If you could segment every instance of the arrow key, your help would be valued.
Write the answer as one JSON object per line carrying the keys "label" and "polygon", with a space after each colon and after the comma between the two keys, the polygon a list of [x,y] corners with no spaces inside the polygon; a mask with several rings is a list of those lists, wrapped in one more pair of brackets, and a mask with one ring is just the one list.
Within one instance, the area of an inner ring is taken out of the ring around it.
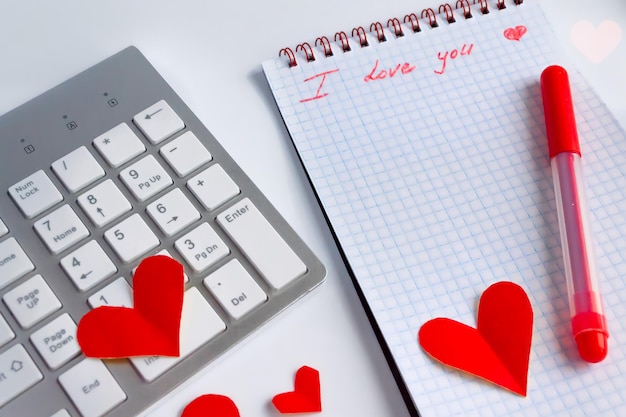
{"label": "arrow key", "polygon": [[117,268],[99,244],[94,239],[62,259],[60,263],[62,267],[75,285],[81,291],[86,291],[105,279],[117,272]]}
{"label": "arrow key", "polygon": [[79,205],[88,216],[94,225],[101,227],[113,221],[133,208],[130,203],[115,184],[109,179],[94,187],[77,198]]}
{"label": "arrow key", "polygon": [[177,233],[200,218],[200,214],[198,211],[180,189],[174,189],[151,204],[147,206],[146,211],[159,227],[167,236],[171,236]]}

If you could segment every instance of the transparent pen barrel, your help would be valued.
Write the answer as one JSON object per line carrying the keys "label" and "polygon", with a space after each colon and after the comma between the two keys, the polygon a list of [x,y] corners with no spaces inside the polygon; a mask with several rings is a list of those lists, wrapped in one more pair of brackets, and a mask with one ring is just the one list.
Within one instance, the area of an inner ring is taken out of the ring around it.
{"label": "transparent pen barrel", "polygon": [[582,176],[581,158],[578,154],[569,152],[562,152],[551,158],[551,164],[555,189],[560,231],[571,316],[573,320],[574,335],[581,331],[593,328],[605,328],[603,307],[597,281],[597,273],[590,229]]}

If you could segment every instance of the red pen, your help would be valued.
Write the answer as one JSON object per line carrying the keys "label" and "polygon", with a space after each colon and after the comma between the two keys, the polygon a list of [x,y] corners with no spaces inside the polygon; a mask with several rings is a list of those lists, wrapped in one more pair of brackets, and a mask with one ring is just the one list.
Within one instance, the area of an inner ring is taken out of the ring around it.
{"label": "red pen", "polygon": [[563,252],[573,334],[581,358],[588,362],[594,363],[602,361],[608,353],[608,332],[600,293],[598,288],[596,267],[593,252],[581,168],[581,154],[567,70],[559,66],[550,66],[541,73],[541,86],[549,151],[556,197],[562,247]]}

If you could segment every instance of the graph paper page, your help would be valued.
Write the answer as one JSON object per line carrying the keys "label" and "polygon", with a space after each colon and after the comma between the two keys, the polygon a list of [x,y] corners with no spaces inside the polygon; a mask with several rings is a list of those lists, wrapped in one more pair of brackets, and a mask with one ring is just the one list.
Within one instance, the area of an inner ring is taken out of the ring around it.
{"label": "graph paper page", "polygon": [[[539,80],[542,69],[551,64],[569,65],[561,59],[552,29],[535,1],[528,1],[483,15],[475,9],[471,20],[456,13],[457,22],[450,24],[438,15],[439,28],[432,29],[420,18],[422,32],[415,33],[403,25],[405,36],[398,38],[386,28],[387,42],[378,42],[374,34],[368,34],[369,47],[361,47],[351,38],[351,52],[343,52],[338,44],[332,44],[334,55],[326,58],[316,47],[316,60],[308,63],[299,52],[297,66],[289,68],[285,58],[264,62],[264,70],[282,116],[327,217],[417,407],[423,417],[462,416],[626,416],[626,173],[626,136],[601,101],[572,67],[570,72],[582,151],[589,210],[609,330],[609,355],[602,363],[591,365],[580,360],[572,336],[552,177],[548,157]],[[510,280],[525,288],[535,313],[526,398],[436,362],[419,347],[417,334],[422,324],[436,317],[447,317],[475,328],[478,298],[491,283]]]}

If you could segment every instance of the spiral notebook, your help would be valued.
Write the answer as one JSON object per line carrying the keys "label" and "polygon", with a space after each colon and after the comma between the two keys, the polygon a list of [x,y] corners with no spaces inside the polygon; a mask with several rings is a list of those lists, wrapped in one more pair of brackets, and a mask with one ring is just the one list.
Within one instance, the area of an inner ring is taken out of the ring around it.
{"label": "spiral notebook", "polygon": [[[626,158],[626,135],[609,111],[566,59],[537,1],[483,1],[449,3],[283,49],[277,58],[263,63],[263,68],[283,119],[355,283],[408,394],[410,408],[424,417],[463,416],[626,416]],[[572,336],[551,171],[549,164],[539,80],[542,69],[556,63],[569,69],[583,154],[583,161],[600,281],[610,331],[608,359],[591,366],[579,359]],[[440,365],[421,350],[416,337],[421,325],[434,317],[447,317],[475,327],[477,300],[488,286],[499,281],[513,281],[524,288],[531,301],[535,317],[526,397],[519,396],[462,372]]]}

